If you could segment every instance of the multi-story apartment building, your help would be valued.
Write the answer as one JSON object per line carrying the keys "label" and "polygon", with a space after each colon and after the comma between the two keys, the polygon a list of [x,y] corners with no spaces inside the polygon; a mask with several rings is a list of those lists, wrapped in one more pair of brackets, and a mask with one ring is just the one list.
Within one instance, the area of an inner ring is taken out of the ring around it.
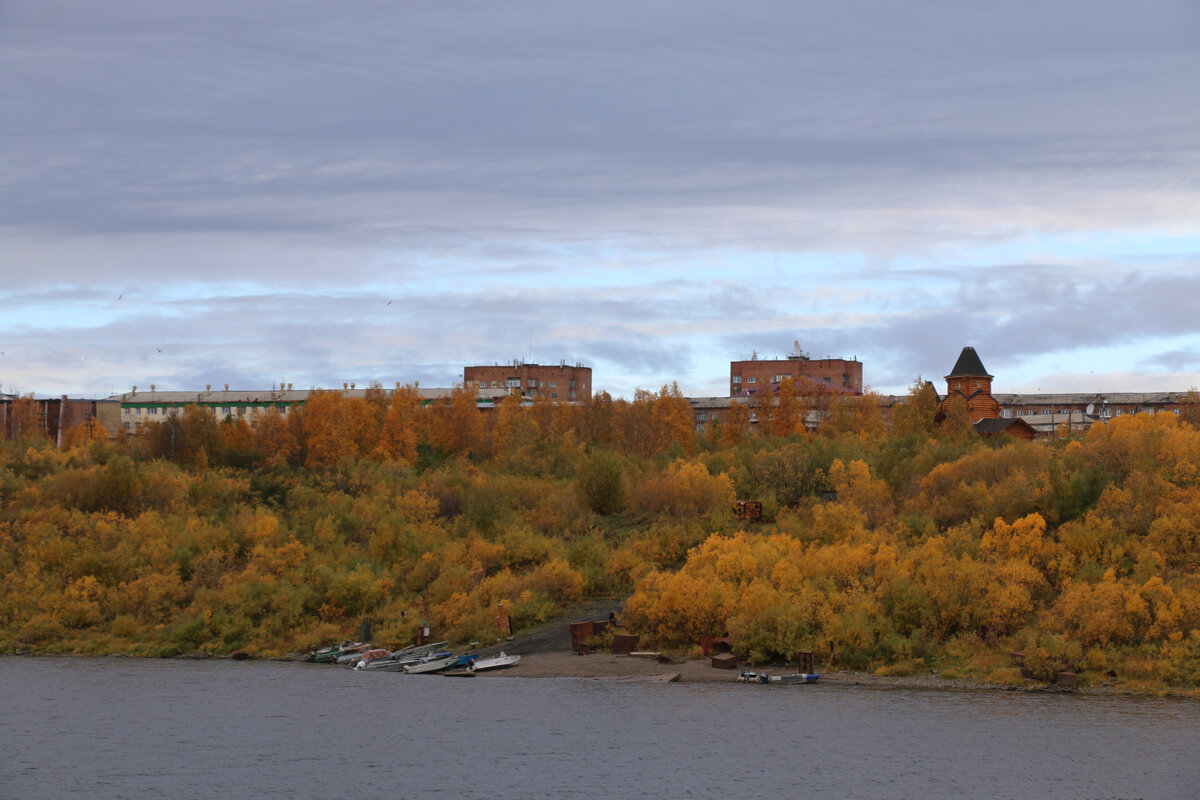
{"label": "multi-story apartment building", "polygon": [[509,393],[518,394],[524,399],[530,400],[541,395],[560,402],[583,401],[590,399],[592,386],[592,369],[579,363],[570,366],[564,361],[556,365],[543,365],[518,361],[504,365],[480,366],[465,366],[463,380],[469,386],[474,385],[479,391],[501,389]]}
{"label": "multi-story apartment building", "polygon": [[[19,419],[15,412],[16,404],[23,398],[9,394],[0,394],[0,438],[16,438],[23,434],[31,434],[49,439],[61,447],[65,436],[73,429],[82,426],[100,425],[111,433],[117,424],[116,408],[112,404],[102,400],[86,399],[73,399],[65,396],[46,398],[31,398],[31,419]],[[25,424],[31,424],[34,430],[22,431],[13,429]]]}
{"label": "multi-story apartment building", "polygon": [[[289,383],[285,388],[257,391],[219,390],[213,391],[210,386],[203,391],[157,391],[153,385],[150,392],[141,391],[135,386],[131,392],[109,398],[121,409],[119,426],[129,433],[136,432],[144,423],[164,421],[189,406],[196,405],[219,419],[244,420],[251,425],[274,409],[285,416],[304,403],[317,392],[334,391],[349,397],[365,397],[368,390],[356,388],[352,383],[340,390],[314,389],[294,391]],[[503,390],[480,389],[476,391],[476,405],[483,410],[490,409],[508,393]],[[448,397],[455,391],[448,388],[417,388],[424,405]],[[389,397],[393,390],[384,390]]]}
{"label": "multi-story apartment building", "polygon": [[730,397],[747,396],[777,391],[782,380],[789,377],[796,382],[801,393],[811,390],[813,385],[827,387],[837,391],[861,394],[863,390],[863,364],[856,359],[825,358],[813,359],[801,351],[797,342],[793,354],[781,359],[760,359],[756,356],[746,360],[730,362]]}

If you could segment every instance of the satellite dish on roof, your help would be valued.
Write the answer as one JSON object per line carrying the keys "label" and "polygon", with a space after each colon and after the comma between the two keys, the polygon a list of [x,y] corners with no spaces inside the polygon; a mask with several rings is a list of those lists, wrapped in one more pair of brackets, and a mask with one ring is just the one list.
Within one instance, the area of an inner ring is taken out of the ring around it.
{"label": "satellite dish on roof", "polygon": [[1090,403],[1086,406],[1085,413],[1089,415],[1093,415],[1095,407],[1094,403]]}

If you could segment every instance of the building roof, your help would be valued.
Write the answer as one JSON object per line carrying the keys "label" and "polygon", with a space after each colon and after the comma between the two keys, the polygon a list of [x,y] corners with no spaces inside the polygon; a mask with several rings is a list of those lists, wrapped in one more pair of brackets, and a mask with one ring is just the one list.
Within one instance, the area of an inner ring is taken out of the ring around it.
{"label": "building roof", "polygon": [[992,434],[1008,432],[1010,428],[1017,427],[1022,427],[1032,432],[1036,429],[1023,419],[1019,418],[997,418],[983,419],[973,423],[973,426],[978,433],[987,435]]}
{"label": "building roof", "polygon": [[974,348],[964,347],[950,374],[946,378],[971,376],[969,377],[994,377],[987,372]]}
{"label": "building roof", "polygon": [[1099,408],[1106,404],[1123,405],[1143,404],[1148,405],[1177,403],[1186,400],[1186,392],[1168,392],[1059,393],[994,394],[995,399],[1004,405],[1017,406],[1045,405],[1054,406],[1078,405],[1090,403]]}
{"label": "building roof", "polygon": [[[306,402],[315,392],[334,392],[347,397],[360,398],[366,397],[368,389],[341,389],[284,390],[228,391],[215,390],[195,391],[136,391],[113,396],[107,399],[125,404],[194,404],[213,405],[251,403],[281,403],[285,404]],[[417,389],[420,398],[426,401],[450,398],[455,388],[431,388],[421,387]],[[480,400],[498,401],[509,393],[506,388],[491,389],[475,389],[472,393]],[[383,389],[384,396],[392,396],[393,390]]]}

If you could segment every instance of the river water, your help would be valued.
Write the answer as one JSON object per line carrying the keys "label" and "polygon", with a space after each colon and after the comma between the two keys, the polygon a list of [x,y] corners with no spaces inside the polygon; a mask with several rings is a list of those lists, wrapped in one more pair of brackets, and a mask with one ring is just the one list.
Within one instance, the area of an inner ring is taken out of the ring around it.
{"label": "river water", "polygon": [[832,686],[774,686],[484,677],[469,680],[373,673],[320,665],[262,662],[0,657],[0,798],[264,798],[644,798],[1025,798],[1181,800],[1200,797],[1200,703],[1190,701],[991,692],[949,692]]}

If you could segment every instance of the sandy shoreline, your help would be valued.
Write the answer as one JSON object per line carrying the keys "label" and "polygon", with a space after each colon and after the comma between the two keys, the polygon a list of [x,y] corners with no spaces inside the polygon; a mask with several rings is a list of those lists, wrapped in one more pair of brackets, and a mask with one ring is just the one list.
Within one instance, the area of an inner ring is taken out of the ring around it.
{"label": "sandy shoreline", "polygon": [[[491,656],[501,651],[522,656],[517,666],[489,672],[479,673],[478,677],[497,676],[531,678],[580,678],[622,680],[674,680],[690,683],[735,683],[739,670],[713,668],[710,658],[686,658],[675,656],[660,658],[619,654],[603,650],[581,655],[571,650],[570,621],[561,619],[514,636],[502,645],[494,645],[480,650],[480,655]],[[821,672],[820,685],[957,690],[1010,690],[1017,688],[977,684],[972,682],[942,678],[934,673],[911,676],[881,676],[859,672]],[[607,602],[600,602],[576,608],[571,615],[576,619],[604,619],[614,612],[620,613],[621,602],[615,599]],[[740,667],[776,674],[796,673],[797,664],[787,665],[758,665]]]}
{"label": "sandy shoreline", "polygon": [[[739,670],[713,668],[709,659],[664,659],[599,652],[585,655],[564,651],[522,654],[521,662],[514,667],[479,674],[478,677],[563,678],[584,678],[618,680],[673,680],[690,683],[734,683]],[[1011,688],[978,685],[963,681],[942,679],[934,674],[903,677],[884,677],[854,672],[828,672],[821,674],[820,684],[844,686],[870,686],[882,688],[916,688],[958,690]],[[765,665],[745,668],[780,674],[796,672],[795,666]],[[519,648],[513,647],[506,651],[519,655]]]}

